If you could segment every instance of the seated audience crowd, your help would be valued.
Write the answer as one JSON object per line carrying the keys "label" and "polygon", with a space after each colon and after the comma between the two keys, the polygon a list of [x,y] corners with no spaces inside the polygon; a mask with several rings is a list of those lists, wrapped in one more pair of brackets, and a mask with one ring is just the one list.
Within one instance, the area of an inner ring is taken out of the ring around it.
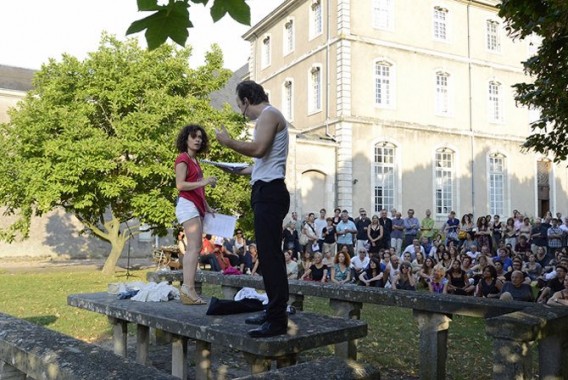
{"label": "seated audience crowd", "polygon": [[[454,211],[450,212],[445,222],[436,224],[428,209],[421,221],[414,215],[414,210],[408,209],[406,219],[397,210],[383,210],[369,217],[364,209],[359,209],[359,216],[352,218],[347,210],[334,209],[334,217],[326,217],[326,210],[321,208],[318,219],[311,212],[301,221],[295,211],[283,227],[282,246],[288,278],[342,285],[357,285],[413,291],[419,289],[436,293],[544,303],[560,306],[568,306],[568,217],[563,219],[559,213],[554,218],[549,211],[543,218],[530,218],[517,211],[503,223],[498,215],[475,216],[466,213],[459,220]],[[241,229],[237,229],[232,239],[212,238],[209,234],[204,237],[200,260],[200,265],[208,265],[213,271],[224,271],[231,266],[243,274],[260,275],[258,257],[255,244],[246,239]]]}

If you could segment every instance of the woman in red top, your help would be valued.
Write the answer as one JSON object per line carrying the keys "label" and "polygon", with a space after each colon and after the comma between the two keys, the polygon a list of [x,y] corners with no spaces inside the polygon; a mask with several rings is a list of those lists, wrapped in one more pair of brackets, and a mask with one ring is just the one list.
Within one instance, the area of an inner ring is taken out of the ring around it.
{"label": "woman in red top", "polygon": [[181,303],[191,305],[201,305],[206,303],[195,291],[195,277],[199,255],[201,250],[203,229],[202,222],[205,212],[214,212],[206,202],[204,187],[208,185],[214,187],[217,181],[215,177],[204,178],[199,163],[196,157],[198,153],[206,152],[208,145],[208,139],[203,127],[196,125],[188,125],[183,128],[178,135],[176,144],[179,154],[175,161],[176,187],[179,192],[178,202],[176,206],[176,217],[183,226],[187,240],[187,246],[183,261],[183,279],[184,283],[180,290]]}

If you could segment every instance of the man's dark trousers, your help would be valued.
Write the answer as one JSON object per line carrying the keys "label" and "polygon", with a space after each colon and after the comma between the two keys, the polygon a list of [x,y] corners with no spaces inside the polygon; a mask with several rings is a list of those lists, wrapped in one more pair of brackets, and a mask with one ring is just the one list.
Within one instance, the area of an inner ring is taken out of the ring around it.
{"label": "man's dark trousers", "polygon": [[283,220],[288,212],[290,204],[290,196],[283,179],[279,179],[268,182],[256,181],[252,186],[251,203],[254,214],[255,237],[259,256],[259,263],[266,291],[269,301],[267,308],[267,321],[277,324],[285,324],[287,320],[286,308],[289,296],[288,282],[284,255],[281,249]]}

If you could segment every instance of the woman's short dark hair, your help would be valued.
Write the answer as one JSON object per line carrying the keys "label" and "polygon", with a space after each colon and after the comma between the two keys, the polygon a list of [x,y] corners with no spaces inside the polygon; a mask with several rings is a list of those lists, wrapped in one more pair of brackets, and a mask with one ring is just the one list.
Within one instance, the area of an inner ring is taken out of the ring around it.
{"label": "woman's short dark hair", "polygon": [[263,102],[268,102],[268,96],[265,92],[263,87],[259,84],[250,80],[246,80],[239,83],[236,88],[236,92],[238,97],[242,102],[246,97],[251,105],[259,104]]}
{"label": "woman's short dark hair", "polygon": [[490,265],[487,265],[484,269],[485,271],[485,269],[489,270],[492,278],[497,278],[497,272],[494,266]]}
{"label": "woman's short dark hair", "polygon": [[194,124],[190,124],[182,128],[177,137],[176,143],[176,147],[179,153],[187,152],[187,140],[189,136],[195,137],[198,131],[201,131],[202,139],[202,143],[200,148],[197,153],[206,152],[208,148],[208,138],[204,128],[202,126]]}

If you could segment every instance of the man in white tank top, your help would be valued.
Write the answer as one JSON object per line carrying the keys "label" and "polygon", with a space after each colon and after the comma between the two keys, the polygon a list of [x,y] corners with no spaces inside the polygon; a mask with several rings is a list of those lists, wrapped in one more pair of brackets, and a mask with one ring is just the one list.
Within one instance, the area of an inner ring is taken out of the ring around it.
{"label": "man in white tank top", "polygon": [[251,174],[252,193],[251,203],[254,214],[255,237],[258,249],[259,263],[269,302],[265,313],[246,319],[247,324],[261,324],[259,328],[248,331],[251,337],[268,337],[287,333],[287,316],[286,311],[289,293],[285,259],[280,246],[282,239],[282,226],[284,218],[288,212],[290,203],[289,193],[284,182],[289,141],[287,123],[281,112],[268,103],[268,97],[260,85],[252,81],[243,81],[237,87],[237,104],[244,116],[256,121],[253,141],[239,141],[231,138],[224,126],[216,131],[216,136],[220,144],[246,156],[254,158],[254,165],[243,169],[239,174]]}

